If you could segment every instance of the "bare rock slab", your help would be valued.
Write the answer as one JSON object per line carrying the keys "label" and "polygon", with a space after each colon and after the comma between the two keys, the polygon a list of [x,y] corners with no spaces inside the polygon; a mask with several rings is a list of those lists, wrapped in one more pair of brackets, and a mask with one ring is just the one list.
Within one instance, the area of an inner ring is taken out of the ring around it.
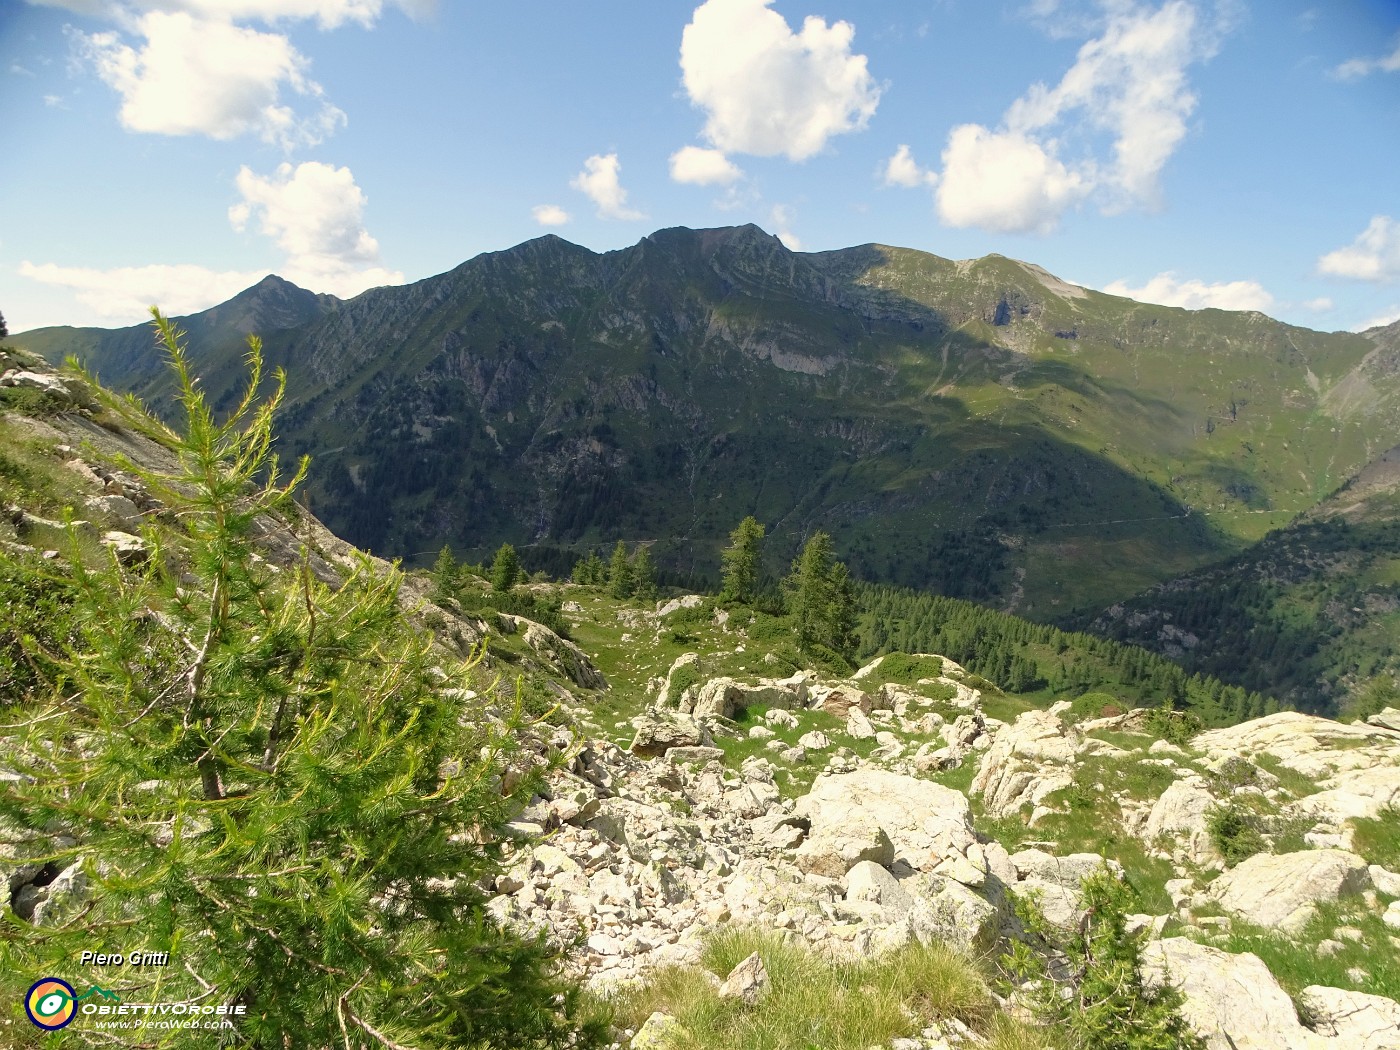
{"label": "bare rock slab", "polygon": [[1386,998],[1347,990],[1311,985],[1303,990],[1300,1000],[1311,1019],[1315,1031],[1338,1041],[1339,1045],[1358,1050],[1400,1050],[1400,1004]]}
{"label": "bare rock slab", "polygon": [[1334,901],[1343,896],[1359,893],[1370,885],[1367,864],[1360,856],[1341,850],[1323,849],[1277,855],[1259,854],[1249,858],[1217,879],[1210,891],[1225,909],[1256,925],[1291,933],[1300,933],[1315,913],[1317,903]]}

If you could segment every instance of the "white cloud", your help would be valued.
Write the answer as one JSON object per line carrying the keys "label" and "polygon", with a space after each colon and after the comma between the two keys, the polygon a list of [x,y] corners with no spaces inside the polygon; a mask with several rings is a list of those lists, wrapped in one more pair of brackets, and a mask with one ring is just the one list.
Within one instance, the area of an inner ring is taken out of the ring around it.
{"label": "white cloud", "polygon": [[[81,54],[92,63],[101,78],[122,96],[120,120],[128,130],[169,135],[204,134],[216,139],[229,139],[251,131],[286,148],[299,144],[316,144],[345,122],[344,113],[324,100],[320,86],[306,76],[307,61],[284,35],[261,32],[223,22],[200,20],[185,12],[149,12],[138,23],[144,42],[139,51],[125,44],[115,32],[92,34],[74,33]],[[282,85],[311,101],[313,113],[299,116],[280,100]]]}
{"label": "white cloud", "polygon": [[1320,256],[1317,264],[1319,272],[1329,275],[1361,280],[1380,282],[1400,280],[1400,223],[1386,215],[1373,216],[1368,226],[1350,245]]}
{"label": "white cloud", "polygon": [[20,275],[50,286],[71,290],[77,299],[104,319],[128,323],[140,322],[151,305],[158,305],[167,313],[175,315],[200,311],[230,298],[267,275],[267,271],[215,271],[196,265],[152,265],[104,270],[24,262],[18,267]]}
{"label": "white cloud", "polygon": [[934,185],[938,179],[937,173],[919,167],[912,155],[910,147],[906,144],[900,144],[896,151],[886,162],[882,169],[882,178],[885,185],[913,188],[923,185]]}
{"label": "white cloud", "polygon": [[379,267],[379,244],[364,227],[362,215],[366,200],[348,167],[338,168],[318,162],[306,162],[299,165],[281,164],[273,177],[260,177],[244,166],[235,180],[243,201],[229,209],[229,220],[236,230],[243,231],[256,214],[260,232],[273,238],[286,254],[286,261],[278,272],[292,282],[312,290],[347,297],[374,286],[402,283],[404,274]]}
{"label": "white cloud", "polygon": [[1145,302],[1196,310],[1207,308],[1243,311],[1267,311],[1274,306],[1274,297],[1257,282],[1246,280],[1208,284],[1198,279],[1178,280],[1173,272],[1165,272],[1155,276],[1141,287],[1133,288],[1121,279],[1104,286],[1103,292]]}
{"label": "white cloud", "polygon": [[[1187,133],[1187,120],[1197,105],[1186,76],[1188,67],[1213,55],[1226,21],[1202,25],[1196,7],[1187,0],[1169,0],[1154,11],[1127,0],[1105,3],[1106,17],[1099,35],[1081,46],[1074,64],[1053,88],[1037,82],[1007,109],[1000,129],[964,124],[950,132],[938,198],[940,217],[949,225],[974,225],[1002,232],[1044,232],[1054,228],[1065,210],[1092,194],[1105,212],[1158,204],[1160,173]],[[1088,144],[1096,132],[1112,140],[1111,156],[1096,157]],[[1042,17],[1058,16],[1058,3],[1033,4],[1033,12]],[[1086,143],[1078,158],[1060,159],[1070,143]]]}
{"label": "white cloud", "polygon": [[[240,232],[256,217],[260,232],[274,239],[286,256],[276,272],[299,286],[348,298],[370,287],[403,282],[403,274],[379,266],[379,245],[363,226],[362,215],[366,200],[349,170],[309,161],[298,166],[283,163],[272,177],[264,178],[243,167],[235,180],[243,201],[229,209],[229,221]],[[47,286],[67,289],[102,319],[130,323],[141,321],[149,305],[156,304],[171,315],[198,311],[224,301],[266,276],[270,269],[254,271],[215,271],[199,265],[155,265],[100,269],[23,262],[18,273]]]}
{"label": "white cloud", "polygon": [[1336,78],[1343,80],[1354,80],[1377,72],[1400,73],[1400,42],[1397,42],[1395,49],[1387,55],[1374,59],[1354,58],[1342,63],[1334,69],[1333,74]]}
{"label": "white cloud", "polygon": [[832,136],[864,129],[876,110],[881,91],[867,69],[867,57],[851,52],[855,28],[842,20],[829,25],[821,17],[807,16],[799,33],[792,32],[783,16],[768,8],[773,0],[709,0],[697,7],[683,33],[680,58],[685,88],[692,103],[707,113],[703,136],[722,152],[770,156],[783,155],[796,162],[820,153]]}
{"label": "white cloud", "polygon": [[532,216],[539,225],[546,226],[557,226],[567,224],[570,220],[570,216],[567,211],[557,205],[543,204],[532,207]]}
{"label": "white cloud", "polygon": [[690,146],[686,146],[670,156],[670,178],[676,182],[696,185],[731,184],[744,176],[742,170],[725,156],[721,150]]}
{"label": "white cloud", "polygon": [[[285,20],[315,19],[322,29],[334,29],[347,22],[354,22],[367,27],[373,25],[385,8],[384,0],[28,0],[33,5],[63,8],[89,17],[103,17],[116,21],[130,21],[148,12],[187,13],[204,20],[237,21],[257,20],[268,23]],[[397,5],[413,15],[422,13],[433,5],[422,0],[398,0]]]}
{"label": "white cloud", "polygon": [[792,232],[791,228],[796,217],[795,211],[790,205],[778,204],[773,206],[770,212],[770,221],[778,238],[791,251],[802,251],[802,243],[799,237]]}
{"label": "white cloud", "polygon": [[1385,312],[1355,326],[1351,331],[1362,332],[1372,328],[1387,326],[1400,320],[1400,306],[1396,306]]}
{"label": "white cloud", "polygon": [[1302,305],[1308,310],[1316,312],[1326,312],[1332,310],[1335,305],[1333,299],[1326,297],[1321,297],[1305,301]]}
{"label": "white cloud", "polygon": [[971,123],[955,128],[942,155],[944,170],[936,195],[939,216],[945,224],[956,227],[975,226],[994,231],[1047,233],[1055,227],[1062,212],[1086,195],[1092,185],[1092,174],[1069,169],[1038,142],[1016,131],[995,132]]}
{"label": "white cloud", "polygon": [[646,218],[643,213],[627,207],[627,191],[620,186],[620,164],[616,152],[605,155],[592,155],[584,161],[584,169],[570,181],[570,186],[582,192],[596,204],[598,217],[606,219],[635,220]]}

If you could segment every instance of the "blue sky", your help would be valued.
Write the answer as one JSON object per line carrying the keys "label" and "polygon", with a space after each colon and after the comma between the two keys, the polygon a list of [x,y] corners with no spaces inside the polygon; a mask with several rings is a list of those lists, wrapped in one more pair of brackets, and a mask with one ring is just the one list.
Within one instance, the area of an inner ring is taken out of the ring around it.
{"label": "blue sky", "polygon": [[1006,0],[593,0],[505,4],[450,0],[0,0],[0,306],[13,332],[48,324],[131,325],[153,301],[175,314],[212,306],[273,271],[314,290],[349,296],[373,285],[417,280],[549,231],[599,251],[628,246],[656,228],[757,223],[804,252],[881,241],[962,259],[996,252],[1035,262],[1076,283],[1173,305],[1251,309],[1327,331],[1400,318],[1400,3],[1395,0]]}

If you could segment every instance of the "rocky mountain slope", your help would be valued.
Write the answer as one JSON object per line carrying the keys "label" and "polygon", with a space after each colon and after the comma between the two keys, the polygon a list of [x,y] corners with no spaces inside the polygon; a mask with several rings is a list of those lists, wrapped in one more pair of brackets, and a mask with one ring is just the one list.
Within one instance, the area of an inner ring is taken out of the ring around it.
{"label": "rocky mountain slope", "polygon": [[[661,1004],[652,980],[697,980],[761,1018],[767,989],[784,976],[761,959],[704,979],[705,945],[720,931],[764,927],[830,958],[876,957],[914,943],[949,944],[990,966],[1008,944],[1029,937],[1018,900],[1034,900],[1050,928],[1073,932],[1084,918],[1084,878],[1107,868],[1137,902],[1128,927],[1143,934],[1146,976],[1184,991],[1183,1015],[1212,1049],[1393,1050],[1400,1041],[1400,710],[1351,724],[1287,712],[1195,735],[1178,715],[1106,708],[1112,696],[1067,696],[1047,708],[1001,691],[940,655],[889,653],[847,677],[784,663],[787,638],[771,618],[696,595],[669,596],[653,605],[614,599],[594,588],[536,582],[528,592],[557,598],[568,639],[516,615],[467,612],[420,576],[404,588],[412,613],[452,652],[486,637],[498,672],[558,704],[558,733],[542,746],[567,751],[568,762],[516,818],[509,865],[487,888],[500,919],[582,942],[573,960],[577,976],[600,995]],[[99,407],[83,383],[61,377],[19,352],[0,362],[0,478],[7,507],[0,533],[7,559],[31,562],[68,539],[64,508],[80,513],[79,539],[139,562],[163,527],[163,509],[115,457],[159,468],[169,455],[157,432],[137,433]],[[39,924],[84,899],[82,865],[45,871],[11,851],[0,855],[11,920]],[[261,522],[260,553],[270,564],[296,568],[307,544],[311,571],[334,583],[351,551],[308,516]],[[989,1045],[991,1018],[935,1014],[915,1015],[890,1050]],[[635,1021],[620,1012],[619,1046],[679,1046],[683,1020],[658,1009]],[[1028,1017],[1019,991],[999,991],[994,1016]],[[41,626],[42,611],[7,603],[5,625]],[[4,689],[23,689],[23,665],[6,661]]]}
{"label": "rocky mountain slope", "polygon": [[[556,572],[580,551],[617,538],[652,541],[661,565],[686,572],[710,565],[720,539],[748,512],[769,524],[774,569],[816,528],[830,532],[857,575],[991,601],[1043,620],[1096,610],[1230,553],[1314,505],[1392,442],[1400,406],[1394,351],[1369,336],[1308,332],[1253,313],[1192,312],[1137,303],[1072,286],[1032,265],[997,256],[959,262],[879,244],[803,255],[754,227],[659,231],[628,249],[599,255],[549,235],[406,287],[375,289],[343,304],[271,280],[186,323],[209,348],[201,363],[209,390],[231,390],[242,366],[234,335],[257,317],[272,361],[289,369],[292,400],[282,428],[293,451],[314,453],[313,506],[340,535],[384,553],[422,558],[449,542],[461,553],[482,553],[509,539]],[[75,351],[114,386],[156,396],[162,389],[141,329],[110,333],[53,329],[24,334],[18,342],[53,358]]]}
{"label": "rocky mountain slope", "polygon": [[[781,678],[763,677],[764,657],[741,620],[694,597],[644,612],[574,589],[567,614],[577,633],[614,639],[599,661],[626,660],[612,680],[616,692],[641,679],[648,639],[658,644],[678,615],[702,650],[677,658],[664,677],[651,675],[630,719],[604,721],[586,699],[575,709],[587,736],[573,766],[518,821],[522,837],[552,832],[545,846],[522,846],[492,905],[504,919],[554,931],[585,930],[580,971],[596,989],[625,988],[666,966],[700,967],[705,941],[723,923],[774,927],[840,958],[875,956],[914,941],[950,943],[976,955],[992,953],[1018,930],[1013,901],[1032,896],[1052,926],[1073,930],[1083,917],[1080,880],[1106,865],[1131,887],[1140,907],[1129,928],[1148,932],[1148,972],[1185,990],[1185,1016],[1211,1047],[1400,1047],[1399,901],[1400,712],[1393,710],[1356,726],[1288,712],[1173,743],[1154,734],[1144,711],[1093,719],[1068,702],[1029,710],[939,656],[886,656],[841,681],[807,670]],[[906,1046],[944,1047],[977,1038],[936,1022]],[[1220,813],[1238,814],[1243,831],[1221,832]]]}

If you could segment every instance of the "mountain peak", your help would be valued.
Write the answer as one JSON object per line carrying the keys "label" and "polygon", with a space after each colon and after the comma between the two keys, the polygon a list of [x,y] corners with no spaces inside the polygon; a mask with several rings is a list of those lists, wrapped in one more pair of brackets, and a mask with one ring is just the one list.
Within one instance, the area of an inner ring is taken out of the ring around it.
{"label": "mountain peak", "polygon": [[196,315],[211,325],[228,325],[243,333],[264,332],[298,327],[316,318],[328,308],[339,304],[341,300],[335,296],[311,292],[275,274],[270,274],[228,301]]}

